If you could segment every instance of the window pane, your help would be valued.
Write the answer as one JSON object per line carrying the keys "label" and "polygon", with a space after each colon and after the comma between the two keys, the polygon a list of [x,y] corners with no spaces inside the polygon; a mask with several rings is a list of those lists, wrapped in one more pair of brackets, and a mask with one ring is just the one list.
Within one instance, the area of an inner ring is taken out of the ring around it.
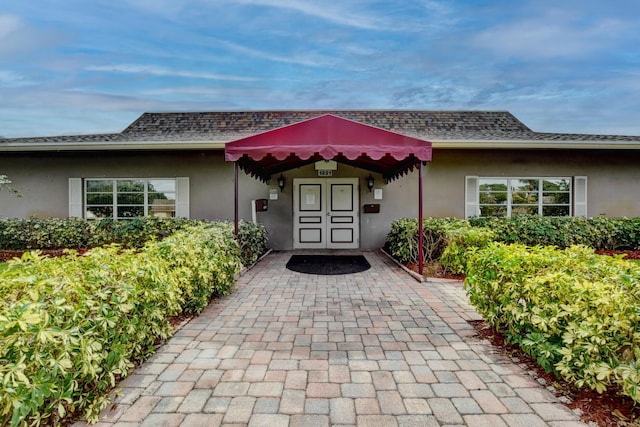
{"label": "window pane", "polygon": [[543,206],[543,216],[569,216],[570,212],[570,210],[569,206]]}
{"label": "window pane", "polygon": [[86,215],[85,213],[87,219],[92,219],[113,218],[113,210],[112,206],[87,206],[86,211]]}
{"label": "window pane", "polygon": [[148,181],[148,192],[157,192],[161,193],[168,192],[172,193],[175,192],[175,179],[152,179]]}
{"label": "window pane", "polygon": [[145,186],[145,181],[141,180],[117,180],[117,192],[144,192]]}
{"label": "window pane", "polygon": [[540,180],[536,179],[526,180],[520,179],[511,179],[511,192],[529,192],[538,191],[539,181]]}
{"label": "window pane", "polygon": [[113,203],[113,193],[89,193],[86,195],[87,205],[109,205]]}
{"label": "window pane", "polygon": [[117,218],[132,218],[140,216],[144,216],[144,206],[118,206],[117,211]]}
{"label": "window pane", "polygon": [[569,192],[571,187],[571,180],[566,178],[560,178],[556,179],[545,179],[543,182],[543,191],[564,191]]}
{"label": "window pane", "polygon": [[512,195],[512,204],[533,204],[537,205],[538,201],[538,192],[514,192]]}
{"label": "window pane", "polygon": [[148,195],[148,203],[150,204],[157,203],[166,204],[168,200],[170,203],[175,203],[175,193],[168,192],[164,193],[156,193],[158,192],[151,193],[151,191]]}
{"label": "window pane", "polygon": [[158,204],[149,207],[149,215],[160,217],[175,217],[175,205],[171,204],[161,205],[163,204]]}
{"label": "window pane", "polygon": [[480,217],[505,217],[507,214],[507,206],[480,206]]}
{"label": "window pane", "polygon": [[523,215],[538,215],[538,207],[537,205],[533,206],[527,206],[516,205],[512,206],[511,214],[512,216]]}
{"label": "window pane", "polygon": [[502,191],[506,192],[507,188],[507,179],[487,179],[481,178],[483,179],[479,179],[479,187],[480,191]]}
{"label": "window pane", "polygon": [[480,196],[479,198],[480,204],[507,204],[507,192],[480,192]]}
{"label": "window pane", "polygon": [[144,193],[118,193],[117,198],[117,204],[135,204],[144,205]]}
{"label": "window pane", "polygon": [[556,193],[550,193],[544,192],[543,203],[546,204],[570,204],[570,194],[562,192]]}
{"label": "window pane", "polygon": [[89,194],[89,192],[113,192],[113,180],[86,180],[86,190]]}
{"label": "window pane", "polygon": [[[501,216],[506,215],[506,209],[487,209],[483,210],[483,205],[506,205],[507,201],[507,179],[479,179],[479,186],[480,191],[479,196],[479,200],[481,207],[481,215],[484,216],[483,211],[489,212],[486,216],[494,216],[496,215]],[[498,213],[492,213],[494,212],[500,212]],[[495,208],[500,208],[499,206]]]}

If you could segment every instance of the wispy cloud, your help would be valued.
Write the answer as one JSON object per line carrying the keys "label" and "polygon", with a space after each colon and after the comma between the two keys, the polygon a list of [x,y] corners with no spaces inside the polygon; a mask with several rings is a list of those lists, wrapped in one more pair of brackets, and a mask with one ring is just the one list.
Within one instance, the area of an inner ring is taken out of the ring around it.
{"label": "wispy cloud", "polygon": [[26,86],[32,83],[28,81],[21,75],[12,71],[0,70],[0,86],[15,87]]}
{"label": "wispy cloud", "polygon": [[270,61],[314,67],[319,67],[326,66],[334,60],[329,57],[312,52],[306,52],[299,54],[294,53],[289,55],[277,54],[272,47],[268,50],[261,50],[252,48],[233,42],[223,40],[215,39],[215,43],[224,48],[249,57],[264,59]]}
{"label": "wispy cloud", "polygon": [[23,25],[21,21],[18,16],[12,15],[8,15],[0,15],[0,40],[3,40],[13,33],[17,32]]}
{"label": "wispy cloud", "polygon": [[11,59],[16,56],[28,54],[35,50],[43,50],[50,46],[58,40],[59,36],[49,31],[44,31],[28,26],[21,17],[11,14],[0,14],[0,63],[4,60]]}
{"label": "wispy cloud", "polygon": [[511,57],[541,60],[551,60],[555,58],[574,58],[583,57],[606,49],[627,29],[627,24],[617,19],[605,19],[593,22],[585,22],[575,17],[573,13],[565,10],[551,10],[545,12],[540,16],[502,23],[482,31],[473,37],[471,42],[476,46],[487,50],[500,57]]}
{"label": "wispy cloud", "polygon": [[119,65],[99,66],[89,66],[85,67],[85,71],[112,73],[139,74],[167,77],[190,78],[213,80],[221,80],[243,82],[260,80],[258,78],[233,75],[229,75],[210,73],[204,73],[189,71],[173,70],[156,66],[128,64],[123,64]]}
{"label": "wispy cloud", "polygon": [[350,6],[350,2],[345,0],[334,2],[303,1],[297,0],[235,0],[240,4],[258,6],[264,6],[282,9],[287,9],[327,21],[336,24],[362,29],[372,30],[387,29],[389,24],[385,19],[369,13],[365,10],[354,10],[346,6]]}

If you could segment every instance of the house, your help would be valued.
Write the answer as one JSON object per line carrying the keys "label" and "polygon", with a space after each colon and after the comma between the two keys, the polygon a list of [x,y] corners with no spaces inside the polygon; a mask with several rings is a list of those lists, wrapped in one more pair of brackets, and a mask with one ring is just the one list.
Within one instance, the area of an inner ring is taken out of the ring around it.
{"label": "house", "polygon": [[276,111],[145,113],[120,133],[91,135],[0,139],[0,173],[8,175],[24,197],[16,198],[6,191],[0,192],[0,217],[42,217],[129,218],[142,215],[175,216],[208,219],[254,219],[268,227],[271,247],[278,249],[309,248],[376,248],[383,245],[392,219],[418,216],[421,203],[423,216],[456,217],[531,214],[562,216],[640,216],[640,136],[590,135],[534,132],[507,111],[413,111],[343,110],[339,111]]}

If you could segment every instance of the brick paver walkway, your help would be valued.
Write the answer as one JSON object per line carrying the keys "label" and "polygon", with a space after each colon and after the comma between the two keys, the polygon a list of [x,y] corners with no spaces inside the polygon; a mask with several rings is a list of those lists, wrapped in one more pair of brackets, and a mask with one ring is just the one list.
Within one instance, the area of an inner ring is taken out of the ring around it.
{"label": "brick paver walkway", "polygon": [[578,417],[518,366],[499,354],[491,344],[480,339],[466,320],[480,318],[468,303],[460,282],[434,281],[419,283],[378,252],[363,252],[373,267],[365,273],[336,276],[318,276],[291,272],[284,268],[291,252],[272,253],[240,278],[237,292],[210,305],[201,315],[184,325],[157,353],[120,384],[115,403],[103,412],[98,426],[291,426],[434,426],[457,425],[480,426],[580,426]]}

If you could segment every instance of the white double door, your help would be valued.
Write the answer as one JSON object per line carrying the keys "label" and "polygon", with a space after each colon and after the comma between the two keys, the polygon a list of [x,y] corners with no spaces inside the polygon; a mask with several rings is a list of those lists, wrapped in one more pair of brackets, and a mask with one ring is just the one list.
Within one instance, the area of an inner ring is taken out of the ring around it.
{"label": "white double door", "polygon": [[299,178],[294,180],[294,249],[357,249],[359,245],[359,191],[357,178]]}

